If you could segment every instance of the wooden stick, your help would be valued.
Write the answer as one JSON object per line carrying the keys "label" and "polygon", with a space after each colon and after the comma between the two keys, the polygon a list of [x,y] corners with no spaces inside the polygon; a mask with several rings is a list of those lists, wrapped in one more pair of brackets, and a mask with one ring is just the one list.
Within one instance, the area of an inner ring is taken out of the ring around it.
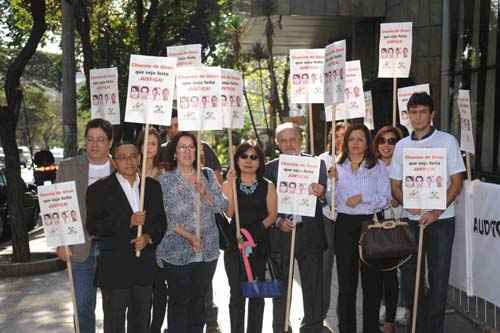
{"label": "wooden stick", "polygon": [[310,153],[313,157],[315,155],[314,142],[314,138],[313,119],[312,105],[313,104],[309,103],[309,113],[308,117],[309,121],[308,120],[309,126],[309,133],[310,149]]}
{"label": "wooden stick", "polygon": [[[331,147],[332,163],[332,167],[335,171],[336,167],[336,149],[335,136],[336,130],[335,132],[336,122],[336,109],[334,106],[332,113],[332,140]],[[331,184],[331,214],[332,220],[333,220],[335,209],[335,196],[336,182],[335,178],[330,180]]]}
{"label": "wooden stick", "polygon": [[[201,142],[201,130],[197,131],[197,172],[196,176],[197,178],[197,182],[200,182],[201,176],[201,151],[202,147]],[[199,193],[197,194],[196,211],[196,236],[199,240],[201,236],[201,197]]]}
{"label": "wooden stick", "polygon": [[421,271],[422,259],[423,239],[425,227],[424,225],[420,225],[419,236],[418,252],[417,261],[417,268],[415,285],[414,298],[412,318],[412,328],[411,333],[416,333],[416,320],[418,304],[419,296],[420,279]]}
{"label": "wooden stick", "polygon": [[395,128],[397,121],[396,122],[397,116],[396,118],[397,110],[397,78],[393,78],[393,125]]}
{"label": "wooden stick", "polygon": [[75,323],[75,331],[76,333],[80,333],[80,329],[78,312],[78,308],[76,300],[74,285],[74,282],[72,270],[71,256],[70,253],[68,246],[64,246],[67,258],[68,258],[67,263],[67,267],[69,279],[71,287],[71,291],[73,306],[74,315]]}
{"label": "wooden stick", "polygon": [[472,181],[471,170],[471,164],[470,157],[470,153],[467,152],[466,155],[466,161],[467,175],[467,179],[470,181],[468,182]]}
{"label": "wooden stick", "polygon": [[290,256],[289,265],[288,283],[287,292],[287,296],[286,307],[284,327],[284,331],[287,332],[289,331],[289,325],[290,311],[292,295],[292,286],[294,270],[294,262],[295,244],[296,228],[293,228],[291,236]]}
{"label": "wooden stick", "polygon": [[[236,185],[236,181],[233,181],[231,185],[232,185],[234,208],[234,209],[236,228],[236,237],[237,243],[239,243],[241,239],[240,226],[240,219],[238,202],[238,198]],[[228,133],[229,149],[230,161],[230,165],[232,170],[235,170],[234,152],[232,136],[232,130],[233,129],[229,128],[227,129]]]}
{"label": "wooden stick", "polygon": [[[149,123],[146,122],[144,133],[144,141],[142,153],[143,158],[142,163],[141,177],[140,186],[140,205],[139,210],[141,213],[144,209],[144,198],[146,182],[146,178],[147,156],[147,150],[149,138]],[[140,237],[142,234],[142,225],[139,225],[137,229],[137,237]],[[137,250],[136,253],[136,257],[140,257],[141,251]]]}

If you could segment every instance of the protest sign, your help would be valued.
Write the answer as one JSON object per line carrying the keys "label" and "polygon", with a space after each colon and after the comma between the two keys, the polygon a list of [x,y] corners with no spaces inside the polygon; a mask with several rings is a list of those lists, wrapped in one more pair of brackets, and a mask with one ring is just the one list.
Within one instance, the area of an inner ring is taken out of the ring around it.
{"label": "protest sign", "polygon": [[100,69],[90,69],[90,85],[91,107],[91,119],[102,118],[114,125],[120,124],[120,110],[118,94],[118,75],[117,68],[104,68]]}
{"label": "protest sign", "polygon": [[42,221],[48,247],[54,247],[81,244],[85,242],[84,232],[79,208],[75,183],[75,181],[58,183],[38,187],[38,197]]}
{"label": "protest sign", "polygon": [[176,58],[131,55],[130,62],[127,100],[126,105],[125,121],[135,123],[144,123],[167,126],[170,125],[173,98],[172,94],[174,85],[176,62]]}
{"label": "protest sign", "polygon": [[471,154],[475,154],[475,148],[472,127],[470,95],[470,90],[459,90],[458,93],[457,101],[460,117],[460,122],[461,126],[460,129],[461,136],[460,145],[461,150]]}
{"label": "protest sign", "polygon": [[324,81],[324,91],[325,95],[324,100],[325,105],[332,105],[344,102],[345,71],[346,57],[346,41],[342,40],[328,45],[325,49]]}
{"label": "protest sign", "polygon": [[446,149],[442,148],[403,148],[403,208],[408,209],[446,209],[447,205],[447,163]]}
{"label": "protest sign", "polygon": [[419,84],[421,85],[410,86],[398,89],[397,94],[399,114],[400,124],[406,127],[410,133],[413,131],[409,118],[408,114],[407,105],[409,98],[415,93],[425,92],[430,94],[430,84]]}
{"label": "protest sign", "polygon": [[177,60],[177,67],[184,67],[201,66],[201,44],[188,44],[190,45],[175,46],[171,46],[167,47],[167,57],[175,57]]}
{"label": "protest sign", "polygon": [[178,96],[178,112],[179,130],[184,131],[219,130],[223,129],[223,117],[221,105],[219,99],[221,95],[221,71],[220,67],[209,67],[199,66],[197,67],[182,67],[177,69],[176,85]]}
{"label": "protest sign", "polygon": [[374,129],[374,125],[373,106],[373,101],[371,91],[366,91],[364,94],[365,98],[365,102],[366,112],[364,119],[364,123],[366,127],[372,130]]}
{"label": "protest sign", "polygon": [[312,157],[300,156],[281,154],[279,158],[279,164],[277,184],[278,184],[278,212],[284,214],[288,214],[313,217],[315,214],[317,198],[313,195],[309,194],[309,188],[312,183],[316,183],[319,181],[320,159]]}
{"label": "protest sign", "polygon": [[362,78],[361,65],[359,60],[346,62],[346,77],[344,91],[344,103],[335,105],[336,111],[336,120],[359,118],[364,117],[366,113],[365,100],[363,89],[363,83]]}
{"label": "protest sign", "polygon": [[220,98],[224,121],[224,128],[240,129],[243,128],[244,122],[243,109],[244,111],[243,102],[243,87],[242,76],[239,71],[228,69],[221,69],[221,94]]}
{"label": "protest sign", "polygon": [[297,49],[295,50],[290,50],[290,74],[292,78],[291,85],[291,97],[292,103],[324,103],[324,82],[323,78],[324,74],[325,49]]}
{"label": "protest sign", "polygon": [[378,78],[405,78],[409,77],[412,53],[412,22],[402,22],[400,23],[382,23],[380,29],[379,58],[379,65]]}

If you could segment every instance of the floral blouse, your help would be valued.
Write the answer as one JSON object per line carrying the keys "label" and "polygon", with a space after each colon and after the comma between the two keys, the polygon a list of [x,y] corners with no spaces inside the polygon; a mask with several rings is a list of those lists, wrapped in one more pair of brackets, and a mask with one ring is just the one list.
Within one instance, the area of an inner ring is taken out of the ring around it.
{"label": "floral blouse", "polygon": [[161,175],[159,181],[162,187],[164,207],[166,212],[168,227],[164,236],[156,251],[157,262],[159,266],[163,267],[163,261],[173,265],[186,265],[193,262],[207,262],[215,260],[219,255],[219,235],[214,214],[227,209],[228,203],[224,196],[212,170],[207,168],[202,172],[201,179],[204,183],[208,192],[212,198],[212,205],[208,204],[205,200],[201,200],[201,232],[202,248],[201,252],[195,252],[187,240],[175,231],[177,225],[182,226],[187,232],[196,233],[196,217],[197,211],[196,207],[197,193],[193,185],[185,181],[178,168],[171,171],[167,171]]}

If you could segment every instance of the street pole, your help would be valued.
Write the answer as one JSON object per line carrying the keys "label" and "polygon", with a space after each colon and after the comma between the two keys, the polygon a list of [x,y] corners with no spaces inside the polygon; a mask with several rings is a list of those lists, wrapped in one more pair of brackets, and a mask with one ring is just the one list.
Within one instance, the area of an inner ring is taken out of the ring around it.
{"label": "street pole", "polygon": [[63,61],[63,72],[62,77],[63,81],[62,94],[62,110],[63,130],[64,152],[65,158],[77,155],[77,128],[76,105],[76,82],[75,78],[76,72],[75,49],[75,36],[74,7],[74,2],[67,0],[61,0],[62,18],[62,39]]}

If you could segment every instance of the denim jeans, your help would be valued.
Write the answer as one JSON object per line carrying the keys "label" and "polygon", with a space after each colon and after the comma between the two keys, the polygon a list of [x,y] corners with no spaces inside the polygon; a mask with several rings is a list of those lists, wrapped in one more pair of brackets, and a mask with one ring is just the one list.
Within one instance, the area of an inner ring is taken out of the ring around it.
{"label": "denim jeans", "polygon": [[80,333],[95,333],[95,329],[96,325],[95,320],[96,295],[97,291],[95,284],[96,260],[98,252],[97,247],[94,241],[91,246],[89,255],[85,261],[80,263],[76,262],[72,262],[72,270],[74,282],[75,296],[77,304],[80,329]]}
{"label": "denim jeans", "polygon": [[[454,218],[450,218],[439,220],[426,227],[424,232],[424,236],[421,278],[419,293],[419,302],[417,318],[417,332],[425,332],[440,333],[444,332],[444,321],[452,253],[452,249],[455,231],[455,225]],[[407,265],[406,270],[410,295],[413,296],[415,283],[416,271],[416,263],[417,259],[413,258]],[[410,225],[416,234],[418,240],[419,228],[416,222],[410,221]],[[425,275],[427,270],[428,289],[425,294]],[[409,306],[413,308],[413,297],[411,297]]]}

